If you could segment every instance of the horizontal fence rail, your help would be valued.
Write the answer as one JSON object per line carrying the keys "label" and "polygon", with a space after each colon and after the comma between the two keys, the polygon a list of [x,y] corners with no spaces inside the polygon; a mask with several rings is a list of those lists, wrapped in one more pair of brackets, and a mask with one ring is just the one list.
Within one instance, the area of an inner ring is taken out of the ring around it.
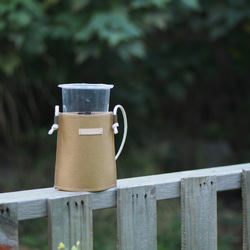
{"label": "horizontal fence rail", "polygon": [[[81,243],[81,249],[93,249],[93,233],[92,210],[117,207],[117,227],[118,249],[146,249],[150,250],[157,249],[157,216],[156,201],[161,200],[181,197],[182,229],[182,249],[217,249],[217,192],[242,188],[243,204],[243,249],[249,249],[250,229],[250,163],[229,166],[203,169],[123,179],[117,180],[117,187],[101,192],[72,192],[60,191],[53,188],[46,188],[4,193],[0,193],[0,249],[18,249],[18,221],[44,217],[48,217],[49,229],[49,249],[57,249],[59,242],[63,241],[68,246],[73,245],[78,239]],[[5,248],[9,245],[13,248]]]}
{"label": "horizontal fence rail", "polygon": [[[217,191],[226,191],[241,188],[241,175],[243,169],[250,170],[250,164],[241,164],[229,166],[212,168],[195,170],[148,176],[139,177],[117,180],[117,188],[113,188],[102,192],[93,193],[89,193],[92,198],[92,210],[116,207],[117,203],[116,194],[117,196],[117,189],[138,187],[155,185],[156,191],[156,200],[162,200],[180,197],[181,179],[192,177],[216,176],[217,182]],[[60,191],[53,188],[40,188],[42,189],[26,190],[25,191],[9,192],[0,194],[0,204],[18,202],[18,220],[22,220],[45,217],[47,216],[47,201],[48,199],[68,197],[82,195],[86,194],[86,192],[72,192]]]}

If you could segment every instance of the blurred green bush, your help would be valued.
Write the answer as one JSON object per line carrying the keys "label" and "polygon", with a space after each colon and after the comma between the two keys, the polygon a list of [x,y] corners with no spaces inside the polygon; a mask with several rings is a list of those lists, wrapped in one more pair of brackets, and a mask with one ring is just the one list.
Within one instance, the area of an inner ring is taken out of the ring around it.
{"label": "blurred green bush", "polygon": [[[234,159],[244,161],[249,160],[250,135],[248,136],[250,101],[249,67],[250,3],[245,0],[236,1],[230,0],[225,1],[183,0],[176,1],[168,0],[93,1],[83,0],[62,1],[58,0],[14,0],[10,1],[4,0],[0,3],[0,107],[1,151],[3,156],[10,150],[25,145],[30,150],[34,150],[34,141],[37,141],[37,132],[49,128],[53,119],[53,106],[61,102],[60,91],[56,84],[71,82],[99,82],[114,83],[115,87],[111,95],[111,109],[114,104],[121,103],[126,108],[129,119],[129,134],[128,145],[140,147],[148,143],[152,139],[168,140],[187,137],[215,140],[226,140],[238,154]],[[39,151],[47,148],[44,143]]]}
{"label": "blurred green bush", "polygon": [[[120,102],[125,105],[135,125],[131,124],[136,136],[138,127],[158,128],[162,129],[169,125],[186,128],[191,134],[200,135],[225,137],[229,135],[222,132],[229,122],[233,122],[243,116],[240,112],[249,111],[249,66],[250,3],[244,0],[238,1],[229,0],[212,2],[192,0],[182,0],[178,1],[164,0],[104,1],[74,0],[70,1],[50,0],[39,1],[25,0],[4,1],[0,2],[0,86],[1,106],[0,127],[6,143],[19,137],[20,131],[30,129],[35,125],[42,126],[49,123],[54,104],[60,102],[60,96],[56,84],[64,82],[113,82],[116,86],[112,95],[112,103]],[[216,122],[215,132],[208,129],[211,122]],[[144,124],[150,118],[151,123]],[[234,136],[232,131],[228,132]]]}
{"label": "blurred green bush", "polygon": [[[160,173],[205,166],[204,140],[212,140],[210,148],[216,146],[216,141],[222,141],[222,150],[231,153],[226,164],[250,161],[250,137],[248,130],[250,123],[250,56],[250,2],[246,0],[207,1],[203,0],[135,0],[120,1],[112,0],[99,1],[81,0],[0,0],[0,7],[0,182],[0,190],[4,191],[49,186],[53,186],[54,163],[56,138],[47,136],[47,132],[53,121],[54,105],[61,103],[61,92],[57,87],[58,83],[79,82],[96,82],[114,83],[115,87],[111,93],[111,108],[118,103],[123,105],[127,111],[129,124],[129,134],[123,156],[119,161],[118,177],[125,177]],[[179,221],[175,206],[168,216],[172,219],[166,230],[171,237],[171,242],[165,239],[164,225],[159,225],[159,249],[179,247]],[[40,247],[45,238],[38,241],[32,237],[21,237],[21,242],[32,247]],[[95,240],[96,248],[106,240],[103,229],[104,222],[96,234],[101,240]],[[164,215],[165,207],[163,203],[159,218]],[[223,238],[224,249],[229,249]],[[15,172],[10,166],[15,166]],[[26,235],[26,225],[23,226]],[[28,228],[34,233],[32,227]]]}

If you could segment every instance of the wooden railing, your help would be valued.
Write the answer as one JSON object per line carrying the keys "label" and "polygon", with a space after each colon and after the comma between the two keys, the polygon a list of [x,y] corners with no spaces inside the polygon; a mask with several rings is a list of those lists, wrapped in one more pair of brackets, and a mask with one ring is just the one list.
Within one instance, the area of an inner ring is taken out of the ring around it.
{"label": "wooden railing", "polygon": [[80,240],[80,248],[86,250],[93,249],[93,233],[92,210],[117,207],[117,249],[135,249],[152,250],[157,249],[157,200],[161,200],[181,197],[182,235],[182,249],[199,250],[204,249],[217,249],[217,192],[235,189],[242,189],[243,205],[243,249],[250,249],[250,164],[237,165],[157,175],[118,180],[117,187],[101,192],[66,192],[48,188],[14,192],[0,194],[0,250],[9,249],[18,249],[18,221],[43,217],[47,217],[49,225],[49,249],[56,250],[60,242],[64,242],[66,246],[71,246]]}

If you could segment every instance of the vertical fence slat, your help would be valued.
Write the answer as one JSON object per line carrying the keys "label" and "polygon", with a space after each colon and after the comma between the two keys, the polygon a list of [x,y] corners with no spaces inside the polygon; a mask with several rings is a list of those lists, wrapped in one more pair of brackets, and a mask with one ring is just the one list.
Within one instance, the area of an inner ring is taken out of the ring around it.
{"label": "vertical fence slat", "polygon": [[0,250],[10,249],[8,250],[18,250],[18,223],[17,208],[17,204],[15,203],[10,203],[8,204],[0,204]]}
{"label": "vertical fence slat", "polygon": [[128,188],[118,189],[117,194],[117,206],[118,248],[120,250],[157,250],[157,231],[156,198],[156,192],[155,187],[151,186],[146,187]]}
{"label": "vertical fence slat", "polygon": [[249,250],[250,248],[250,205],[250,171],[243,170],[242,173],[242,195],[243,213],[243,250]]}
{"label": "vertical fence slat", "polygon": [[185,178],[181,180],[181,199],[182,221],[182,250],[191,250],[195,249],[204,250],[208,249],[212,250],[217,249],[217,204],[216,181],[216,176],[212,176],[208,177],[190,178]]}
{"label": "vertical fence slat", "polygon": [[79,241],[81,250],[86,249],[90,250],[93,249],[93,233],[92,210],[92,204],[91,195],[87,194],[88,195],[75,196],[63,198],[49,199],[48,202],[48,214],[49,236],[49,246],[51,250],[57,249],[60,242],[63,242],[68,249],[69,249]]}

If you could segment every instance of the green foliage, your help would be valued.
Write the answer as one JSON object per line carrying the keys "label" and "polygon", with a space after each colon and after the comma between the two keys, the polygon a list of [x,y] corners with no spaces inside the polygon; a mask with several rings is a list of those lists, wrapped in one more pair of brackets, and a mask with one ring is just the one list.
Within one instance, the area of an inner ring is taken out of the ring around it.
{"label": "green foliage", "polygon": [[50,127],[53,117],[53,105],[61,103],[60,91],[56,84],[68,82],[106,82],[115,84],[111,97],[111,107],[119,102],[125,106],[129,119],[129,134],[132,138],[130,143],[145,144],[144,135],[154,132],[156,138],[168,135],[167,129],[177,134],[181,131],[186,137],[193,136],[200,138],[228,140],[240,150],[247,151],[246,147],[250,146],[250,137],[244,136],[244,143],[240,142],[238,133],[247,134],[250,120],[246,118],[249,111],[249,94],[250,90],[248,66],[250,62],[248,55],[250,51],[249,45],[250,24],[249,20],[250,6],[249,1],[223,1],[209,2],[201,0],[162,0],[100,1],[78,0],[67,1],[53,0],[40,1],[26,0],[0,1],[0,128],[2,132],[1,138],[4,145],[13,148],[24,143],[28,134],[34,134],[38,127]]}
{"label": "green foliage", "polygon": [[47,230],[48,226],[47,223],[48,223],[47,219],[43,218],[39,218],[39,219],[32,220],[28,220],[20,221],[19,224],[19,239],[20,249],[27,249],[23,246],[29,246],[29,249],[38,250],[48,250],[48,235]]}
{"label": "green foliage", "polygon": [[[40,113],[42,119],[37,122],[48,121],[48,111],[54,103],[58,102],[59,96],[55,87],[60,82],[82,81],[99,82],[115,82],[117,89],[113,102],[122,102],[127,106],[132,116],[140,116],[141,120],[153,113],[157,115],[159,121],[153,120],[155,127],[159,122],[164,123],[165,117],[161,115],[164,109],[172,119],[175,119],[173,105],[179,108],[177,115],[182,116],[181,111],[198,85],[212,85],[214,81],[224,82],[227,74],[238,77],[237,83],[245,86],[247,67],[250,58],[246,56],[249,51],[248,41],[250,26],[249,20],[250,4],[244,0],[236,2],[232,0],[212,2],[193,0],[186,0],[174,1],[170,0],[144,1],[138,0],[128,1],[100,1],[78,0],[70,1],[48,0],[44,1],[18,0],[0,2],[0,70],[1,88],[8,93],[14,101],[17,115],[15,122],[26,128],[34,125],[36,111]],[[8,102],[3,95],[3,115],[0,124],[15,121],[7,115],[13,109]],[[26,111],[25,120],[19,114]],[[221,85],[220,92],[225,88]],[[41,106],[42,101],[46,104]]]}
{"label": "green foliage", "polygon": [[[194,161],[189,161],[190,147],[180,149],[184,138],[219,140],[225,140],[233,147],[232,162],[249,161],[250,138],[249,134],[250,90],[249,78],[250,50],[249,44],[250,28],[250,2],[246,0],[207,1],[203,0],[137,0],[121,1],[111,0],[101,1],[79,0],[64,1],[60,0],[0,0],[0,117],[1,141],[0,148],[2,165],[15,165],[18,169],[17,174],[12,181],[2,176],[1,188],[17,189],[52,185],[56,138],[45,135],[53,122],[53,106],[61,103],[61,94],[56,84],[68,82],[101,82],[114,83],[115,87],[111,93],[111,109],[114,104],[121,103],[125,108],[128,115],[129,132],[118,174],[123,177],[134,175],[154,174],[158,171],[175,171],[179,168],[194,168]],[[162,224],[159,230],[159,249],[180,249],[178,213],[170,212],[171,221],[166,230],[172,241],[165,240]],[[105,244],[110,249],[115,248],[114,239],[108,240],[103,229],[107,225],[105,221],[96,232],[95,248],[99,249]],[[38,242],[31,237],[22,237],[22,242],[33,247],[40,247],[44,239]],[[228,249],[228,240],[223,238],[220,243]],[[203,161],[201,152],[196,152],[199,164]],[[180,142],[175,145],[173,138]],[[27,171],[31,177],[27,179]]]}
{"label": "green foliage", "polygon": [[[0,128],[3,133],[1,137],[6,145],[13,147],[26,136],[27,131],[34,130],[35,125],[49,127],[53,116],[53,106],[61,102],[60,91],[55,85],[65,82],[111,82],[116,84],[111,96],[111,107],[117,103],[123,103],[131,120],[137,122],[130,124],[130,135],[141,141],[144,133],[164,131],[166,124],[170,127],[184,130],[187,136],[204,137],[210,139],[230,139],[233,144],[238,144],[238,130],[247,133],[250,120],[243,119],[248,109],[249,77],[248,66],[250,62],[248,55],[250,51],[249,45],[250,24],[249,20],[250,6],[249,1],[223,1],[209,2],[201,0],[160,0],[102,1],[74,0],[70,1],[50,0],[43,1],[21,0],[5,1],[0,2]],[[225,128],[233,124],[238,120],[241,128],[232,127],[224,134]],[[250,145],[250,138],[245,138],[245,145]],[[210,125],[216,123],[216,128]]]}

